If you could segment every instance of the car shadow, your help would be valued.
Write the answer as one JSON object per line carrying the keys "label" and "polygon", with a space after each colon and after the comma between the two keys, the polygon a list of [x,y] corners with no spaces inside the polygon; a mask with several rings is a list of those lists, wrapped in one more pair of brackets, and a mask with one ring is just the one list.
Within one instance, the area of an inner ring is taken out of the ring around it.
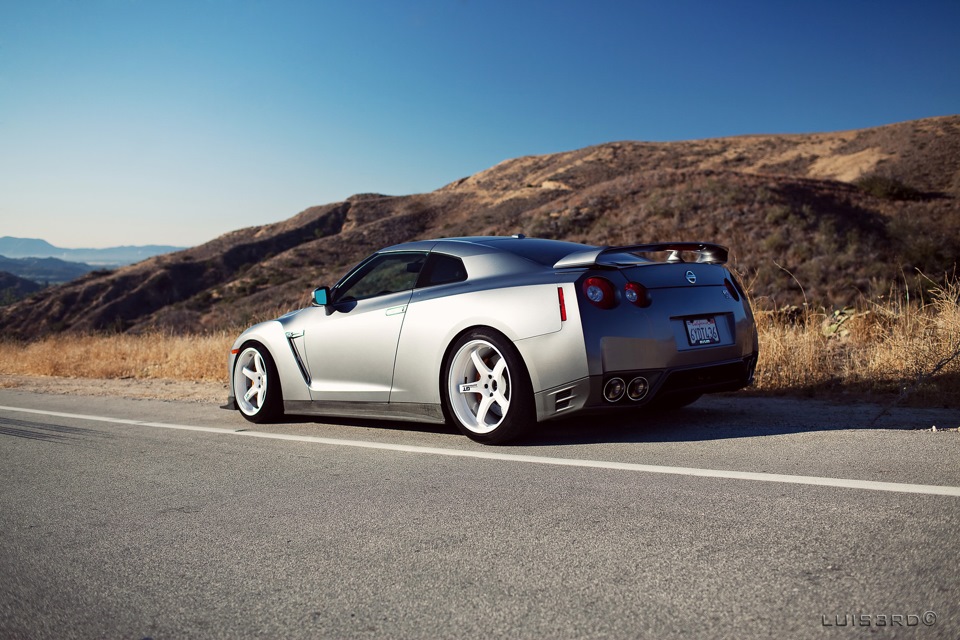
{"label": "car shadow", "polygon": [[293,415],[286,415],[277,423],[282,424],[300,424],[331,425],[402,432],[413,432],[435,434],[462,435],[456,428],[442,424],[395,420],[360,418]]}
{"label": "car shadow", "polygon": [[[561,446],[610,443],[692,442],[793,434],[805,432],[878,429],[899,430],[929,429],[933,424],[943,428],[957,428],[960,417],[955,410],[900,407],[886,408],[880,404],[831,402],[810,398],[752,396],[725,394],[716,396],[705,396],[690,406],[680,409],[596,415],[580,415],[539,423],[518,440],[507,443],[509,447]],[[357,437],[362,437],[360,429],[458,436],[464,437],[456,428],[444,424],[337,417],[288,416],[282,421],[287,424],[339,425],[358,428]]]}
{"label": "car shadow", "polygon": [[893,430],[910,430],[929,429],[937,423],[942,428],[957,428],[960,417],[955,410],[894,407],[865,403],[839,403],[806,398],[727,396],[703,398],[690,406],[680,409],[621,414],[607,418],[590,418],[578,417],[541,423],[524,438],[511,444],[518,446],[553,446],[623,442],[628,443],[689,442],[782,435],[808,432],[876,429]]}

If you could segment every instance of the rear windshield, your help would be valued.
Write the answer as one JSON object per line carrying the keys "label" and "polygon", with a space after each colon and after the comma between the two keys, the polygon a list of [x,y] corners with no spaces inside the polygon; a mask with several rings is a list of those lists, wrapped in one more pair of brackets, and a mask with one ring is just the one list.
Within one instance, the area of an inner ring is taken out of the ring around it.
{"label": "rear windshield", "polygon": [[577,243],[533,238],[518,239],[514,238],[492,239],[484,243],[501,250],[509,252],[545,266],[551,266],[564,257],[570,254],[595,248],[591,246]]}

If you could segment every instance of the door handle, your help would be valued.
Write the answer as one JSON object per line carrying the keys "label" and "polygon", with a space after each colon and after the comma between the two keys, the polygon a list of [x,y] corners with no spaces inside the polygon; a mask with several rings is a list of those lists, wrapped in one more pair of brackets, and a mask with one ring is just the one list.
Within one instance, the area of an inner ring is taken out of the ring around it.
{"label": "door handle", "polygon": [[389,316],[393,315],[397,315],[405,313],[406,305],[402,305],[400,306],[391,307],[386,309],[386,315]]}

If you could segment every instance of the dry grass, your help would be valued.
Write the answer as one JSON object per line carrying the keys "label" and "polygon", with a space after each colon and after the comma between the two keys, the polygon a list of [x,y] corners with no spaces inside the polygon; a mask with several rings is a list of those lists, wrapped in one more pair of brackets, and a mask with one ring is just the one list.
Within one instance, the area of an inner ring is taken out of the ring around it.
{"label": "dry grass", "polygon": [[761,351],[756,386],[759,391],[856,394],[863,396],[882,396],[919,405],[960,407],[960,281],[954,279],[929,291],[927,300],[911,300],[908,291],[886,296],[882,300],[862,301],[857,307],[831,313],[803,310],[757,312]]}
{"label": "dry grass", "polygon": [[[836,394],[920,405],[960,407],[960,280],[953,278],[945,286],[934,288],[925,300],[911,299],[906,292],[867,301],[841,314],[803,310],[757,312],[761,351],[755,388],[757,392],[829,395]],[[62,334],[27,343],[0,341],[0,374],[90,378],[163,379],[225,382],[227,353],[237,332],[223,332],[204,335],[178,336],[156,333],[145,335],[78,335]],[[829,336],[823,332],[832,323],[839,329]]]}
{"label": "dry grass", "polygon": [[236,333],[219,332],[214,334],[193,336],[174,336],[157,333],[144,335],[119,334],[115,335],[83,335],[59,334],[29,343],[0,341],[0,374],[119,379],[165,379],[199,381],[222,381],[226,379],[227,357]]}

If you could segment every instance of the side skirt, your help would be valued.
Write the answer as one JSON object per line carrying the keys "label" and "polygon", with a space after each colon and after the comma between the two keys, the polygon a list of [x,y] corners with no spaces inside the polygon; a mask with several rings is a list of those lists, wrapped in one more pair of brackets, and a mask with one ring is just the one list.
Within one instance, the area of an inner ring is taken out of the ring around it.
{"label": "side skirt", "polygon": [[286,400],[284,404],[284,411],[288,414],[359,418],[368,418],[441,424],[445,422],[440,404],[392,403],[357,402],[333,401],[298,401]]}

